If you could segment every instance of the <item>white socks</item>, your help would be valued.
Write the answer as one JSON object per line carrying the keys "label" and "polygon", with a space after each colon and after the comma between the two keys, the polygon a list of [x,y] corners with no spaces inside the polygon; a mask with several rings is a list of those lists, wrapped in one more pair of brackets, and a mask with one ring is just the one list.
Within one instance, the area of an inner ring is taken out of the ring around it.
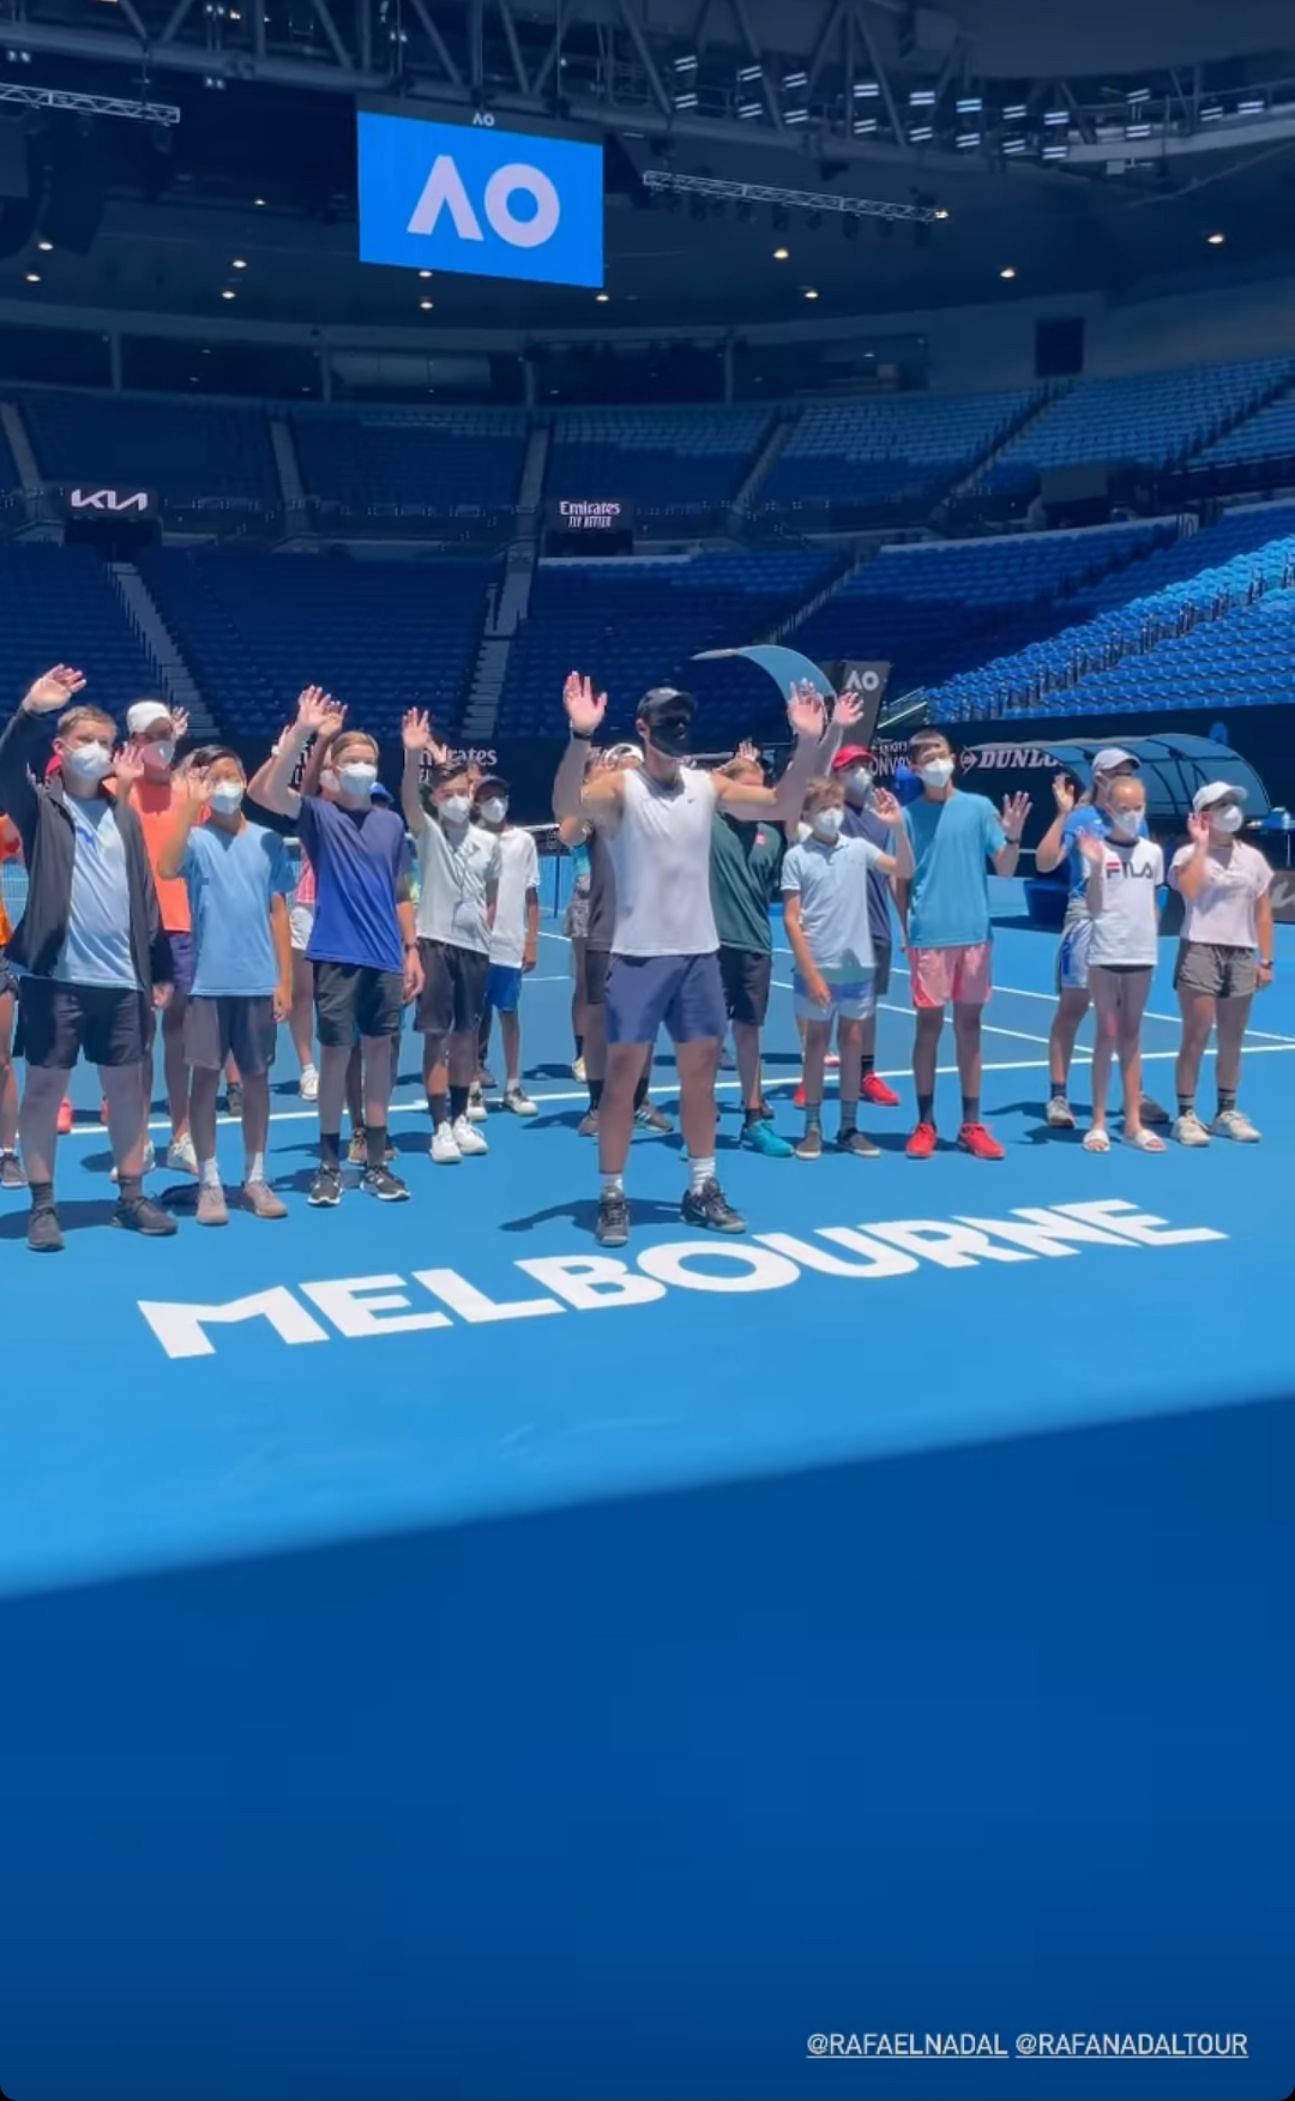
{"label": "white socks", "polygon": [[263,1153],[258,1152],[248,1156],[245,1171],[245,1183],[260,1182],[265,1180],[264,1159]]}
{"label": "white socks", "polygon": [[200,1185],[204,1187],[220,1189],[223,1185],[217,1160],[213,1158],[201,1161],[199,1165],[199,1173]]}
{"label": "white socks", "polygon": [[703,1158],[693,1159],[690,1164],[690,1188],[693,1193],[699,1192],[707,1182],[716,1179],[716,1163],[714,1155]]}
{"label": "white socks", "polygon": [[603,1195],[623,1193],[623,1177],[621,1173],[603,1173],[601,1177]]}

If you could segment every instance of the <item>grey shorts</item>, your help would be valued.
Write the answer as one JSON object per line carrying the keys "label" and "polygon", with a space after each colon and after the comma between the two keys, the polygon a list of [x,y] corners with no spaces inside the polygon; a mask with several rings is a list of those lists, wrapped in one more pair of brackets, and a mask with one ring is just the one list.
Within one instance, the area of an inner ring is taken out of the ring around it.
{"label": "grey shorts", "polygon": [[1253,949],[1184,940],[1180,943],[1173,980],[1176,989],[1220,999],[1248,998],[1256,992],[1258,979],[1257,957]]}
{"label": "grey shorts", "polygon": [[273,1066],[277,1034],[272,996],[191,996],[184,1016],[184,1050],[187,1063],[193,1068],[219,1072],[231,1055],[242,1078],[258,1077]]}

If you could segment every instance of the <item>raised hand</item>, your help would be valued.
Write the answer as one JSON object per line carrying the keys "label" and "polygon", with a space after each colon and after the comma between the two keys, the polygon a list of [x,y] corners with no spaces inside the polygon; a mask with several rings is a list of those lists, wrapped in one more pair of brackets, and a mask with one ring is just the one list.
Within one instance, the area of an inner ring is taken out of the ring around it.
{"label": "raised hand", "polygon": [[188,803],[195,813],[207,800],[208,790],[207,770],[190,765],[173,777],[173,787]]}
{"label": "raised hand", "polygon": [[762,764],[761,754],[757,745],[751,739],[744,739],[739,745],[735,753],[735,759],[752,764]]}
{"label": "raised hand", "polygon": [[1074,809],[1076,800],[1073,782],[1065,772],[1059,771],[1053,776],[1052,791],[1057,811],[1060,816],[1068,816]]}
{"label": "raised hand", "polygon": [[430,725],[428,712],[411,708],[403,715],[401,728],[403,748],[409,752],[422,752],[430,750],[434,740]]}
{"label": "raised hand", "polygon": [[1029,796],[1021,792],[1004,798],[1002,806],[1002,825],[1008,841],[1019,845],[1032,805]]}
{"label": "raised hand", "polygon": [[607,696],[605,692],[595,695],[591,679],[572,670],[565,683],[563,693],[563,704],[573,732],[582,737],[591,736],[602,723],[607,708]]}
{"label": "raised hand", "polygon": [[808,681],[793,682],[789,692],[788,721],[798,737],[820,739],[826,726],[825,700],[818,688]]}
{"label": "raised hand", "polygon": [[113,757],[113,775],[118,791],[124,795],[143,778],[145,770],[141,747],[132,740],[118,748]]}
{"label": "raised hand", "polygon": [[305,688],[299,696],[296,721],[297,727],[307,730],[312,736],[325,729],[331,713],[335,711],[337,705],[329,694],[316,684]]}
{"label": "raised hand", "polygon": [[59,662],[34,681],[25,695],[22,706],[28,712],[38,714],[53,713],[69,706],[84,689],[86,682],[85,675],[80,671]]}
{"label": "raised hand", "polygon": [[863,702],[857,693],[848,692],[835,697],[832,707],[832,725],[845,729],[854,728],[863,717]]}
{"label": "raised hand", "polygon": [[174,740],[177,744],[183,741],[188,734],[190,719],[188,711],[182,708],[172,710],[171,718],[173,726]]}
{"label": "raised hand", "polygon": [[901,805],[893,793],[885,788],[874,787],[872,794],[872,812],[887,826],[894,827],[902,822],[903,814]]}
{"label": "raised hand", "polygon": [[1194,844],[1198,846],[1207,846],[1209,839],[1209,821],[1205,813],[1194,812],[1187,818],[1187,831]]}
{"label": "raised hand", "polygon": [[344,726],[348,710],[346,704],[335,702],[330,696],[328,702],[328,712],[320,734],[330,741],[338,735]]}
{"label": "raised hand", "polygon": [[1105,843],[1099,835],[1092,831],[1084,830],[1079,835],[1078,843],[1081,854],[1094,867],[1103,866],[1105,859]]}

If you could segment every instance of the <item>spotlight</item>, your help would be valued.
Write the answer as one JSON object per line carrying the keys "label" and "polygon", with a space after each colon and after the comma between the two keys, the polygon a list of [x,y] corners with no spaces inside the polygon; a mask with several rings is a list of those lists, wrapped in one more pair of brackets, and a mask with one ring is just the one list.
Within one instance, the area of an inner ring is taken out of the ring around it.
{"label": "spotlight", "polygon": [[780,246],[773,251],[773,260],[780,262],[784,262],[790,259],[790,251],[784,246]]}
{"label": "spotlight", "polygon": [[228,288],[222,289],[221,296],[224,301],[231,301],[235,299],[236,295],[235,290]]}
{"label": "spotlight", "polygon": [[53,251],[54,244],[50,240],[43,238],[37,242],[38,250],[43,253],[49,253]]}
{"label": "spotlight", "polygon": [[940,206],[935,208],[935,218],[939,221],[947,221],[951,216],[949,207]]}
{"label": "spotlight", "polygon": [[1006,281],[1015,280],[1017,273],[1014,266],[1005,266],[999,270],[1000,278]]}
{"label": "spotlight", "polygon": [[232,261],[232,268],[236,270],[245,270],[248,266],[246,260],[241,258],[234,258]]}
{"label": "spotlight", "polygon": [[433,300],[426,298],[419,300],[419,310],[425,312],[429,312],[433,310]]}
{"label": "spotlight", "polygon": [[[600,291],[595,294],[596,303],[600,303],[604,304],[610,302],[610,295],[605,291]],[[430,306],[430,301],[426,303]]]}
{"label": "spotlight", "polygon": [[419,278],[423,280],[430,280],[433,274],[431,270],[425,269],[420,269],[418,273]]}
{"label": "spotlight", "polygon": [[1224,245],[1225,241],[1225,235],[1221,232],[1216,231],[1210,233],[1206,236],[1207,244],[1218,247]]}
{"label": "spotlight", "polygon": [[265,208],[266,202],[264,197],[258,196],[253,199],[254,208]]}
{"label": "spotlight", "polygon": [[803,296],[808,301],[815,301],[820,297],[817,289],[811,287],[805,289]]}
{"label": "spotlight", "polygon": [[26,282],[30,284],[37,284],[41,281],[40,274],[34,271],[30,271],[25,274]]}

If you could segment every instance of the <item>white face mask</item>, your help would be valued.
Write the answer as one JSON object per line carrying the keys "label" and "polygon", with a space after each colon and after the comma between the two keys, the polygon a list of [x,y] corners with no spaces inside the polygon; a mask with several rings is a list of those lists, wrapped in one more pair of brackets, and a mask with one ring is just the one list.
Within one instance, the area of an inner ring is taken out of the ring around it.
{"label": "white face mask", "polygon": [[243,802],[245,790],[242,783],[231,781],[218,783],[209,790],[208,799],[211,808],[217,813],[228,815],[233,814],[239,810]]}
{"label": "white face mask", "polygon": [[175,744],[173,740],[160,740],[145,744],[142,749],[142,754],[146,764],[161,770],[169,768],[175,756]]}
{"label": "white face mask", "polygon": [[377,768],[373,763],[355,762],[338,768],[338,781],[342,789],[352,797],[363,798],[370,796],[377,779]]}
{"label": "white face mask", "polygon": [[844,819],[844,812],[838,807],[826,807],[816,813],[814,827],[820,836],[827,839],[835,839],[840,834]]}
{"label": "white face mask", "polygon": [[946,787],[952,779],[955,769],[955,763],[952,758],[942,758],[929,761],[919,769],[920,777],[926,787],[937,789]]}
{"label": "white face mask", "polygon": [[63,766],[79,779],[86,781],[98,781],[103,779],[112,767],[112,754],[106,745],[96,742],[65,752],[63,759]]}
{"label": "white face mask", "polygon": [[1132,839],[1137,837],[1143,821],[1143,811],[1139,808],[1123,809],[1111,813],[1110,821],[1113,830],[1123,839]]}
{"label": "white face mask", "polygon": [[506,800],[496,797],[484,801],[481,806],[481,814],[487,823],[493,825],[502,825],[508,810],[508,804]]}
{"label": "white face mask", "polygon": [[1218,830],[1226,834],[1233,834],[1240,830],[1244,821],[1244,816],[1240,807],[1234,804],[1212,810],[1209,814],[1211,824]]}
{"label": "white face mask", "polygon": [[446,799],[439,805],[442,818],[452,824],[461,824],[467,822],[470,814],[471,806],[469,796],[457,794]]}
{"label": "white face mask", "polygon": [[863,797],[872,789],[874,778],[872,771],[865,766],[860,765],[852,770],[849,776],[850,785]]}

